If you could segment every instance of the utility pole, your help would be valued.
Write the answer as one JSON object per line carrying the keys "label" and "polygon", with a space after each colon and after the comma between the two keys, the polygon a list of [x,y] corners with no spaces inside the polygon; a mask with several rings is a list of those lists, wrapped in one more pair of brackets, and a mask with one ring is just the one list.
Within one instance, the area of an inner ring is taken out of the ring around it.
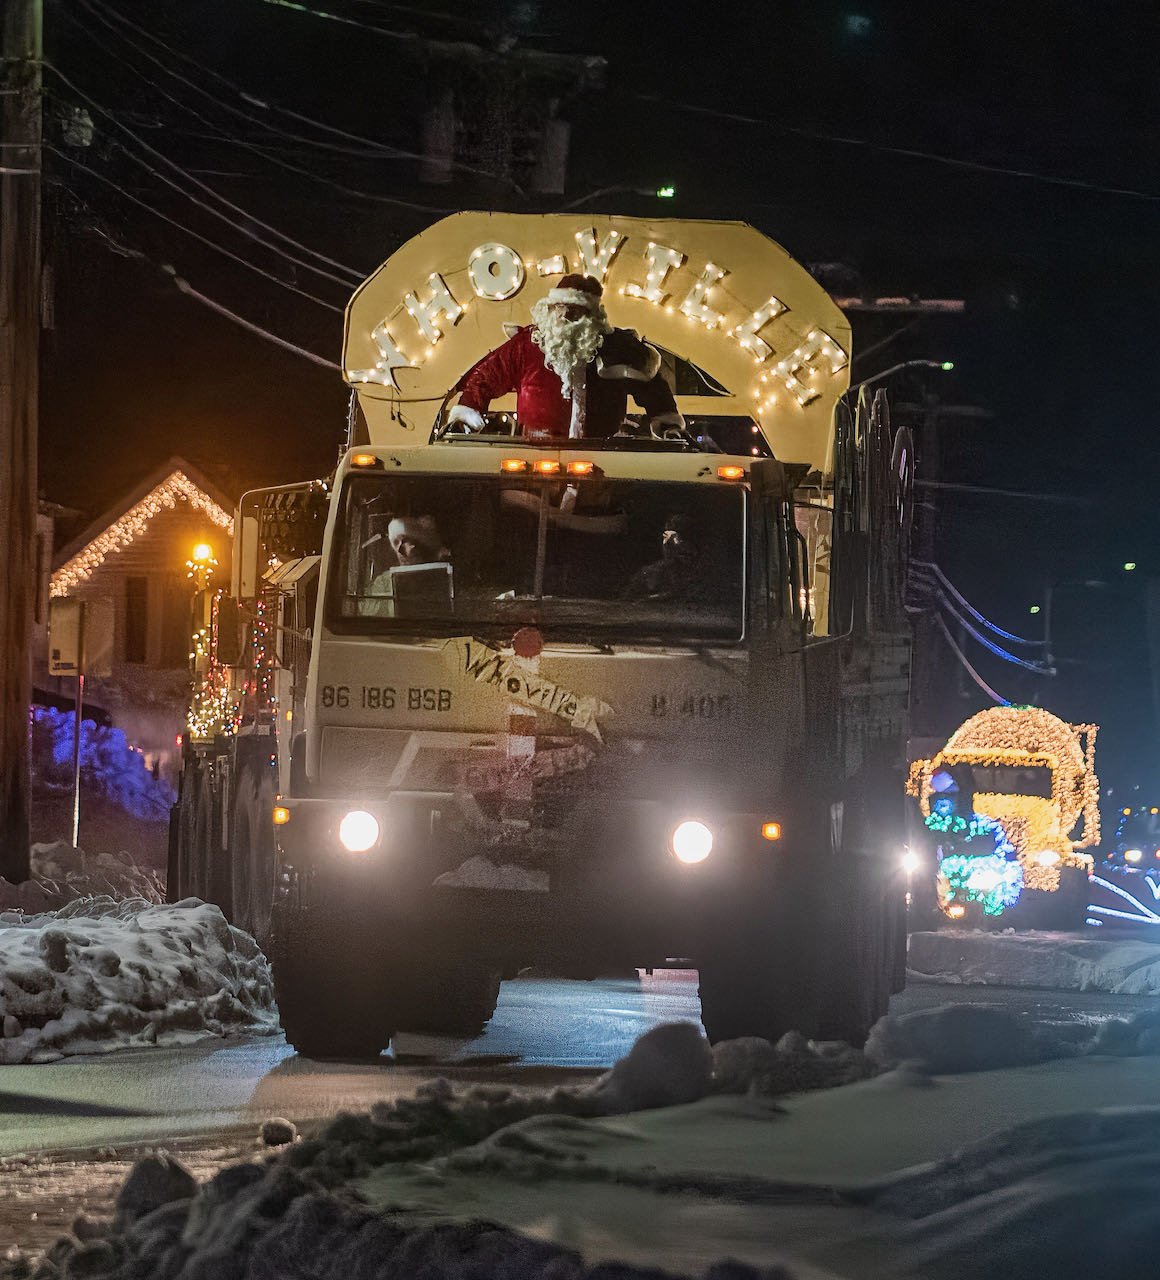
{"label": "utility pole", "polygon": [[38,358],[40,320],[40,223],[42,0],[4,0],[0,74],[0,246],[0,875],[20,883],[29,876],[30,796],[29,708],[31,700],[31,641],[37,583],[35,549],[37,504]]}

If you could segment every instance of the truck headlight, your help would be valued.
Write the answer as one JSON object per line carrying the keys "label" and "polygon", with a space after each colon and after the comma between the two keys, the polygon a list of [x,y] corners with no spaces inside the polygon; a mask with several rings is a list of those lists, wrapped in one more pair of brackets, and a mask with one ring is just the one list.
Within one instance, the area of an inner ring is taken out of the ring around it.
{"label": "truck headlight", "polygon": [[380,834],[380,824],[373,814],[363,810],[354,810],[347,813],[340,822],[338,831],[340,843],[351,853],[360,853],[368,851],[378,842]]}
{"label": "truck headlight", "polygon": [[679,861],[688,864],[699,863],[708,857],[712,850],[714,841],[713,833],[707,825],[697,820],[686,820],[678,824],[673,832],[671,840],[672,852]]}

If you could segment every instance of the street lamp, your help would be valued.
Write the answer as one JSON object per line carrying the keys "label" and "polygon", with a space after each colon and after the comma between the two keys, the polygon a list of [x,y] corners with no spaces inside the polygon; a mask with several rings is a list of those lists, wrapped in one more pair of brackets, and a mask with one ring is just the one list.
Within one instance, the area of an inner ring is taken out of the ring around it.
{"label": "street lamp", "polygon": [[916,359],[901,362],[871,377],[851,385],[850,390],[854,391],[864,386],[880,381],[902,370],[913,367],[923,367],[937,369],[946,372],[952,371],[955,367],[953,361],[940,361],[924,359]]}

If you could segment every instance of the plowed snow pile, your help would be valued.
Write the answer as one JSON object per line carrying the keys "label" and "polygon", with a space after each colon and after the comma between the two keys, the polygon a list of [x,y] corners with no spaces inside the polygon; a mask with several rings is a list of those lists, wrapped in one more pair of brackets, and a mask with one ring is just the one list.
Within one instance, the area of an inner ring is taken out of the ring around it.
{"label": "plowed snow pile", "polygon": [[1002,933],[952,930],[911,934],[907,968],[924,981],[938,981],[956,984],[1032,987],[1060,990],[1086,990],[1135,995],[1160,994],[1160,948],[1155,941],[1132,938],[1063,935],[1050,933]]}
{"label": "plowed snow pile", "polygon": [[277,1030],[269,965],[252,938],[227,923],[219,908],[193,900],[168,907],[137,898],[120,901],[104,896],[72,901],[57,911],[28,916],[18,911],[0,911],[0,1064],[47,1062],[69,1054],[102,1052],[130,1045],[187,1041],[201,1035]]}

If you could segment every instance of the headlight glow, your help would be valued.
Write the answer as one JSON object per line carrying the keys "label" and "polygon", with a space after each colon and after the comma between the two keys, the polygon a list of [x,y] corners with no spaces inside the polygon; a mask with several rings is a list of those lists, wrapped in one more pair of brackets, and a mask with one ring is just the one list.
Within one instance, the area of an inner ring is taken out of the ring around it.
{"label": "headlight glow", "polygon": [[338,832],[340,841],[347,850],[353,853],[360,853],[368,851],[379,841],[380,827],[378,820],[371,813],[361,810],[354,810],[347,813],[340,823]]}
{"label": "headlight glow", "polygon": [[1143,856],[1142,851],[1137,848],[1126,849],[1123,855],[1126,862],[1137,863],[1141,861]]}
{"label": "headlight glow", "polygon": [[672,851],[678,860],[687,864],[693,864],[701,862],[708,857],[712,850],[714,841],[713,834],[709,827],[697,820],[686,820],[677,825],[672,836]]}
{"label": "headlight glow", "polygon": [[919,855],[910,849],[905,849],[901,856],[901,863],[902,869],[906,874],[911,875],[920,869],[921,861]]}

